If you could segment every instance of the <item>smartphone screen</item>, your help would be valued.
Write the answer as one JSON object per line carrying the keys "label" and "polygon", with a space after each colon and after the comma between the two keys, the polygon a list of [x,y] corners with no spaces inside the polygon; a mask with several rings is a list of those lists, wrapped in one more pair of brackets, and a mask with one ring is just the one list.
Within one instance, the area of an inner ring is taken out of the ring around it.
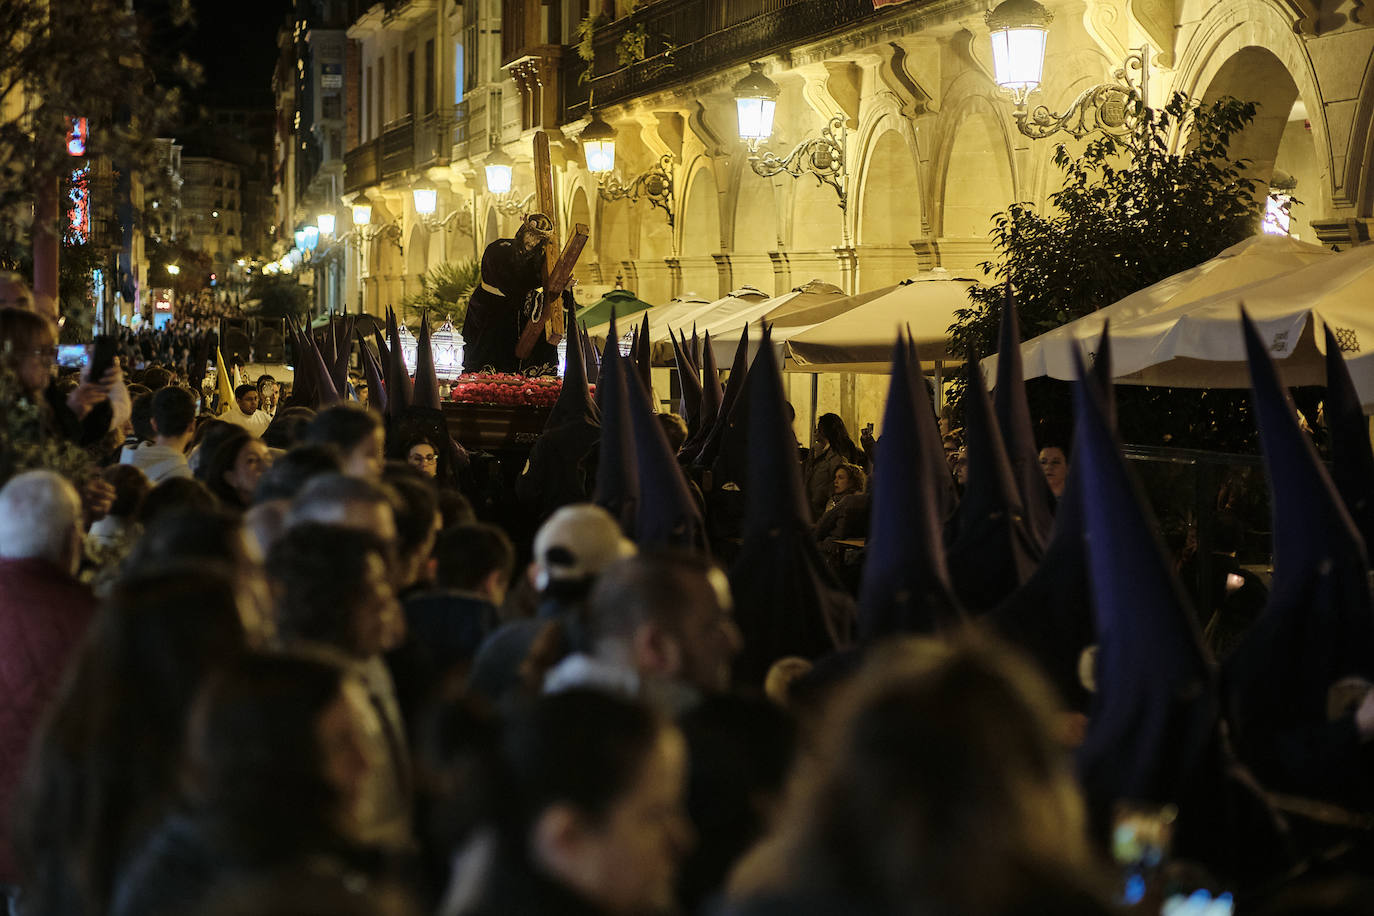
{"label": "smartphone screen", "polygon": [[59,345],[58,349],[57,364],[63,368],[83,368],[87,361],[87,351],[85,345]]}

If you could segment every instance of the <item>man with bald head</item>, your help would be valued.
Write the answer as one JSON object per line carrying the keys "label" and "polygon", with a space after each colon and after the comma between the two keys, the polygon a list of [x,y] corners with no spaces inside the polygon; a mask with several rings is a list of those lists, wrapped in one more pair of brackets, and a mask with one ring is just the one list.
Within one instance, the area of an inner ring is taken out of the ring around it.
{"label": "man with bald head", "polygon": [[0,491],[0,720],[5,723],[0,732],[0,897],[16,879],[9,841],[10,807],[32,739],[47,704],[56,691],[65,668],[96,610],[96,600],[88,588],[75,579],[82,546],[81,505],[76,489],[64,478],[49,471],[30,471],[14,476]]}

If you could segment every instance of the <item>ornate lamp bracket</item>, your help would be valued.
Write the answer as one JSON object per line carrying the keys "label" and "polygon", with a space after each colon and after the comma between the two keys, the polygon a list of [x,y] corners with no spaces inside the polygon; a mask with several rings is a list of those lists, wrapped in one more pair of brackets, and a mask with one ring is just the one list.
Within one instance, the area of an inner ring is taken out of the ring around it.
{"label": "ornate lamp bracket", "polygon": [[759,154],[755,143],[750,144],[750,166],[760,177],[771,177],[784,172],[796,178],[809,173],[821,183],[831,186],[836,192],[841,210],[847,212],[848,175],[846,153],[847,130],[843,118],[836,115],[822,130],[820,136],[804,140],[783,158],[767,151]]}
{"label": "ornate lamp bracket", "polygon": [[1113,136],[1122,136],[1134,131],[1148,101],[1149,45],[1131,51],[1113,74],[1114,81],[1093,86],[1081,92],[1063,114],[1054,114],[1045,104],[1030,108],[1025,94],[1013,92],[1014,118],[1021,133],[1033,139],[1044,139],[1062,130],[1079,139],[1097,130]]}
{"label": "ornate lamp bracket", "polygon": [[601,198],[607,201],[629,199],[633,204],[644,198],[653,206],[662,209],[665,213],[669,227],[674,227],[674,187],[672,173],[672,156],[664,153],[655,165],[627,183],[623,182],[616,173],[603,173],[599,178],[598,190]]}

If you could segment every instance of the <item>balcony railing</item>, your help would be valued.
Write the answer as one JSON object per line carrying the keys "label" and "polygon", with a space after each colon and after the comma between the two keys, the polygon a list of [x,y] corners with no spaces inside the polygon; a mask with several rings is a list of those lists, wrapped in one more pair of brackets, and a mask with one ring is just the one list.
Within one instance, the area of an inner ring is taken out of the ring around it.
{"label": "balcony railing", "polygon": [[[886,15],[891,7],[876,11],[871,0],[659,0],[596,30],[594,37],[593,77],[590,87],[599,105],[612,103],[724,69]],[[642,39],[644,58],[622,63],[626,56],[638,57],[634,50]]]}
{"label": "balcony railing", "polygon": [[415,124],[414,133],[414,158],[416,168],[448,164],[451,153],[451,133],[456,111],[454,107],[447,107],[436,111],[419,119]]}
{"label": "balcony railing", "polygon": [[376,140],[364,142],[345,154],[345,173],[344,186],[346,194],[364,189],[379,182],[381,177],[380,162],[380,142]]}
{"label": "balcony railing", "polygon": [[409,114],[385,124],[381,138],[381,170],[383,178],[404,172],[414,167],[415,161],[415,136],[413,119]]}

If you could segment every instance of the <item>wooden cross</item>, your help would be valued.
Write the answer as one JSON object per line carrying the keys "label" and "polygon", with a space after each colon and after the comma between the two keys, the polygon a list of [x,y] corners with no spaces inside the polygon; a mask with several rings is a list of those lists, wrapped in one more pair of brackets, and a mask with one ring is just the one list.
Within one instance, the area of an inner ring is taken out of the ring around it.
{"label": "wooden cross", "polygon": [[565,325],[561,296],[571,280],[576,262],[587,240],[589,232],[587,225],[576,223],[572,236],[560,252],[557,208],[553,190],[553,178],[548,135],[541,129],[534,136],[534,163],[537,209],[550,222],[550,235],[543,248],[544,260],[542,267],[543,291],[543,307],[526,323],[516,347],[516,355],[522,359],[527,358],[546,329],[549,342],[556,345],[563,337]]}

